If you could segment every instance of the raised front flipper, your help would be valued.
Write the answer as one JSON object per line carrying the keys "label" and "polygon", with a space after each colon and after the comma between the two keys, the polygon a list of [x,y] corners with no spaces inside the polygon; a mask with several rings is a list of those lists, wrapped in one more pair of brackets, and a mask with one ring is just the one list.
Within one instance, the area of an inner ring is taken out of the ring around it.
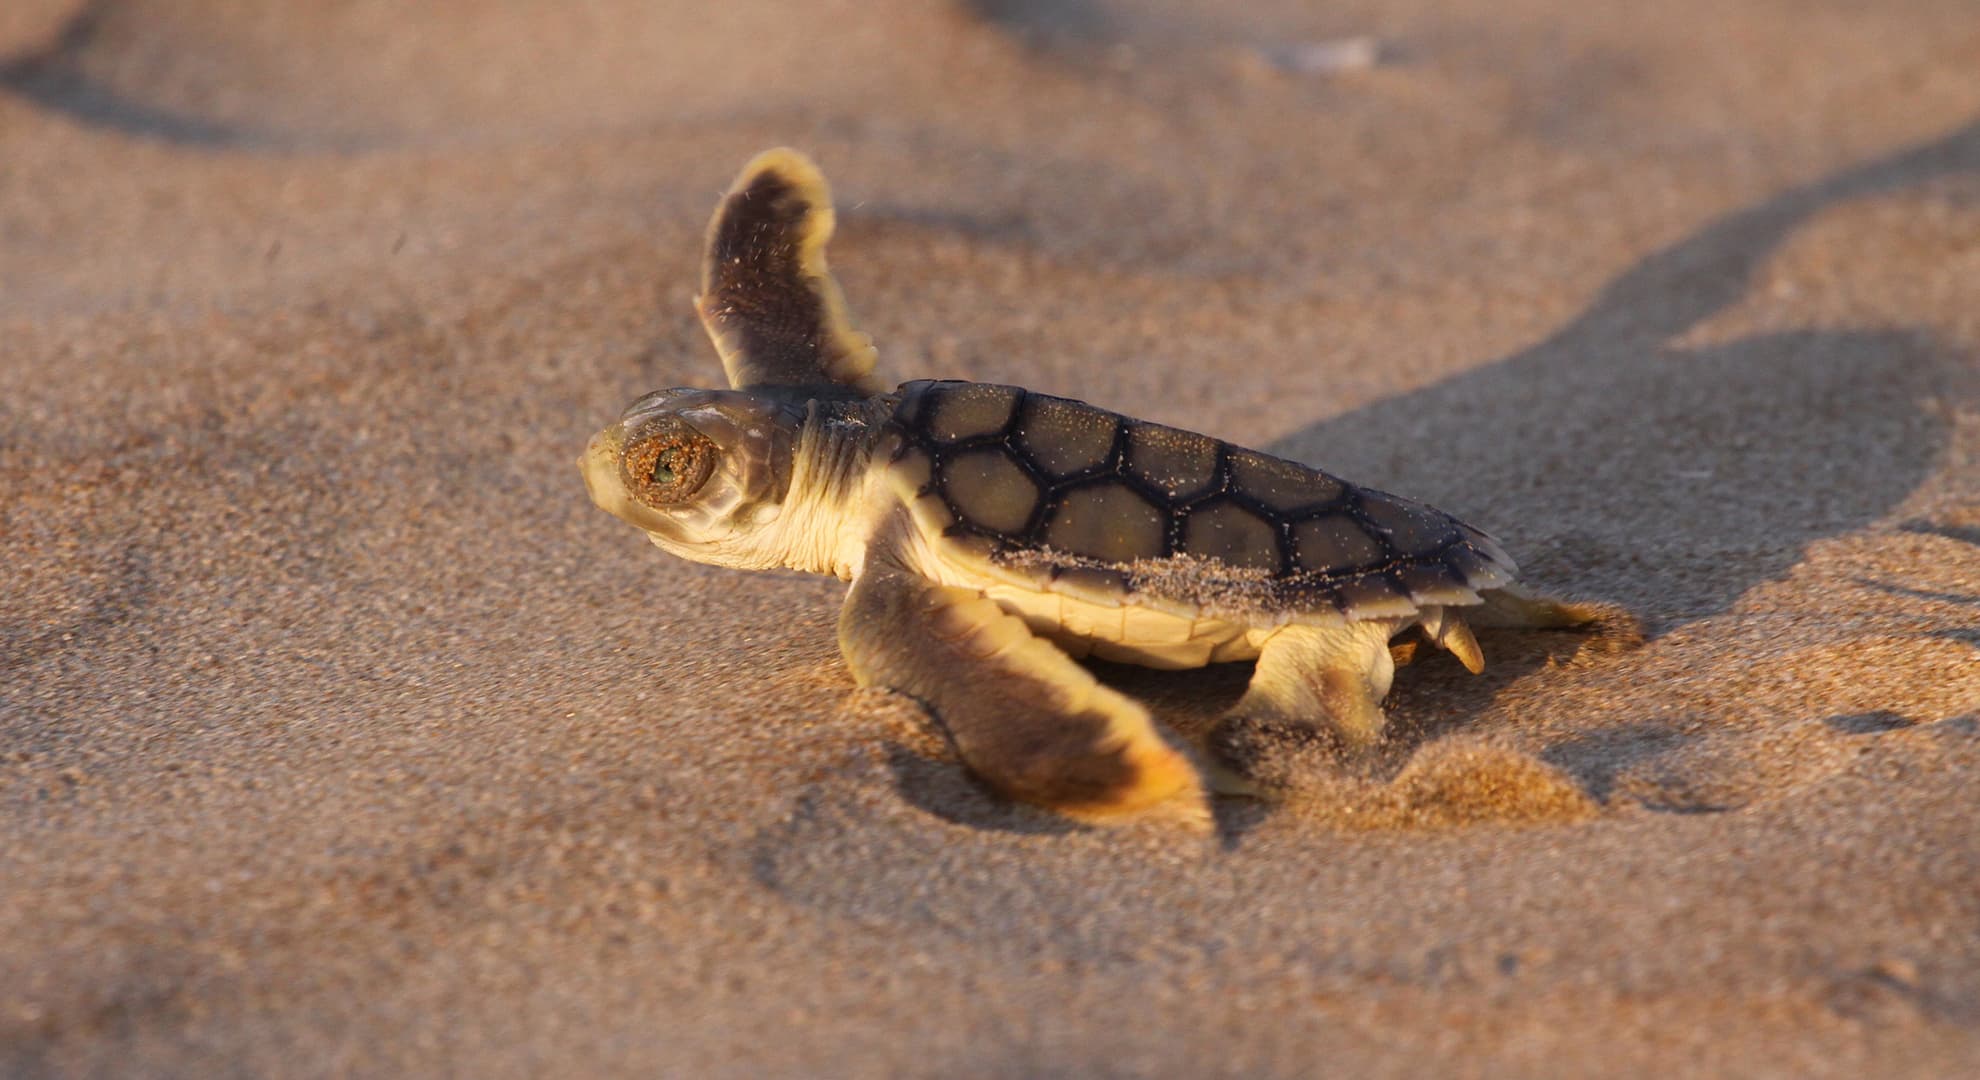
{"label": "raised front flipper", "polygon": [[1081,819],[1165,818],[1201,828],[1210,822],[1203,786],[1190,760],[1166,743],[1143,707],[1097,682],[1090,673],[975,590],[938,585],[901,570],[871,566],[855,580],[840,620],[841,647],[859,684],[907,693],[930,708],[967,766],[1002,794]]}
{"label": "raised front flipper", "polygon": [[790,149],[764,151],[744,167],[709,225],[697,311],[721,356],[732,387],[751,391],[786,390],[810,396],[868,397],[888,389],[874,374],[876,355],[872,341],[853,327],[843,295],[827,269],[824,246],[834,230],[834,213],[825,180],[811,160]]}

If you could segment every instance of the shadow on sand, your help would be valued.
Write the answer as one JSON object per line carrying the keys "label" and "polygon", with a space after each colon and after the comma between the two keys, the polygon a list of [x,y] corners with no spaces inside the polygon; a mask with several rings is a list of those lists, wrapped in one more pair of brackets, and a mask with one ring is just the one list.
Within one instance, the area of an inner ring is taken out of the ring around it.
{"label": "shadow on sand", "polygon": [[41,108],[58,113],[84,125],[176,145],[213,149],[270,147],[280,141],[272,133],[255,131],[155,106],[124,96],[86,73],[81,60],[98,37],[104,17],[111,9],[112,0],[91,0],[77,11],[46,46],[25,54],[0,59],[0,91],[13,93]]}
{"label": "shadow on sand", "polygon": [[[1929,475],[1946,439],[1945,421],[1920,407],[1920,399],[1940,391],[1958,359],[1923,335],[1896,330],[1808,330],[1752,336],[1717,346],[1687,349],[1677,340],[1744,299],[1757,274],[1799,226],[1837,204],[1898,191],[1950,174],[1980,173],[1980,120],[1946,136],[1844,171],[1728,215],[1648,257],[1606,286],[1587,310],[1549,338],[1512,356],[1439,384],[1315,424],[1276,443],[1273,451],[1355,476],[1374,468],[1383,482],[1413,493],[1452,492],[1489,529],[1498,524],[1530,573],[1545,584],[1625,602],[1657,628],[1723,611],[1747,589],[1785,574],[1811,541],[1861,528],[1883,517]],[[1436,445],[1399,445],[1398,435],[1428,427]],[[1518,506],[1519,519],[1495,522],[1494,505]]]}

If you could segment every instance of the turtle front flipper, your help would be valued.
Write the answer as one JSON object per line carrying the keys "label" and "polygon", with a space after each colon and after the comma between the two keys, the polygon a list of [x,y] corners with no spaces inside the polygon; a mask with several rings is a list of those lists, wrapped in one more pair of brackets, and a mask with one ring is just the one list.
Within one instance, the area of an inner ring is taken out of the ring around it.
{"label": "turtle front flipper", "polygon": [[1164,740],[1143,707],[1103,685],[1068,656],[976,590],[939,585],[901,569],[870,564],[854,582],[840,620],[840,643],[859,684],[906,693],[930,708],[966,765],[1004,795],[1084,820],[1165,819],[1204,829],[1211,822],[1202,783],[1190,760]]}
{"label": "turtle front flipper", "polygon": [[875,375],[876,352],[870,338],[853,328],[843,295],[827,268],[824,248],[834,229],[834,213],[826,180],[808,157],[782,147],[761,153],[746,165],[715,212],[708,229],[697,312],[720,354],[732,388],[759,392],[785,390],[816,397],[868,397],[888,389]]}

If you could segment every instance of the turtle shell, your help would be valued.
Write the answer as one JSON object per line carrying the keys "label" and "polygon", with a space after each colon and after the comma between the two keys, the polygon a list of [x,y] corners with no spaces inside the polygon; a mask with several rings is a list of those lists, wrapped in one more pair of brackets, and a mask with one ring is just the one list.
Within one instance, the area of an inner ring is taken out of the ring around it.
{"label": "turtle shell", "polygon": [[1479,590],[1509,584],[1516,567],[1492,539],[1448,514],[1416,501],[1358,486],[1314,468],[1177,428],[1132,419],[1085,403],[1007,386],[955,381],[918,381],[904,384],[880,444],[924,531],[939,531],[943,546],[1038,588],[1191,611],[1365,618],[1409,615],[1423,606],[1477,604]]}

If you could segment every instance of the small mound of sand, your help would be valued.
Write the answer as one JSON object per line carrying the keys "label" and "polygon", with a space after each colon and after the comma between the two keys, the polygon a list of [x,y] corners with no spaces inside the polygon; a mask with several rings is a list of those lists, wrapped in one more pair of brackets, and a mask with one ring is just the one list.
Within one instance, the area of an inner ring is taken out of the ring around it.
{"label": "small mound of sand", "polygon": [[1445,826],[1487,823],[1523,824],[1580,820],[1595,816],[1601,807],[1566,774],[1539,759],[1520,751],[1455,737],[1432,743],[1422,748],[1391,784],[1401,815],[1411,824]]}
{"label": "small mound of sand", "polygon": [[1374,774],[1377,763],[1346,764],[1327,740],[1299,736],[1268,748],[1254,759],[1253,774],[1277,793],[1284,810],[1307,819],[1355,829],[1413,829],[1568,822],[1597,816],[1602,808],[1568,773],[1524,751],[1488,743],[1471,736],[1453,736],[1421,745],[1393,777],[1385,780]]}

